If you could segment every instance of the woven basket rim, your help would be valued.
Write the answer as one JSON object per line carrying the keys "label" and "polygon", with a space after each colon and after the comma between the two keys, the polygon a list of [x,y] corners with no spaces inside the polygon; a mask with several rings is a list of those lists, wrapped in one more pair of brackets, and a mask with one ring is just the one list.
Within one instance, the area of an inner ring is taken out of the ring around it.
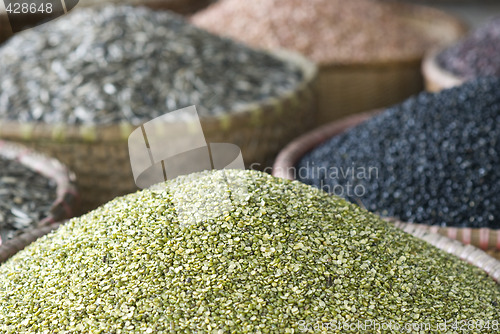
{"label": "woven basket rim", "polygon": [[435,84],[439,85],[440,89],[446,89],[461,85],[467,80],[458,76],[444,69],[438,64],[437,59],[438,55],[446,48],[437,48],[427,53],[422,64],[422,72],[426,80],[430,81]]}
{"label": "woven basket rim", "polygon": [[399,228],[405,232],[417,237],[438,248],[450,254],[454,255],[460,259],[472,265],[481,269],[499,285],[500,285],[500,261],[487,254],[487,253],[472,245],[466,245],[458,241],[436,233],[425,227],[417,224],[405,223],[395,219],[388,219],[386,221],[393,223],[395,227]]}
{"label": "woven basket rim", "polygon": [[[451,30],[455,32],[455,36],[445,35],[441,36],[440,40],[443,45],[450,44],[452,39],[456,39],[463,36],[469,30],[469,26],[465,21],[454,15],[439,9],[420,4],[406,3],[386,2],[402,15],[403,15],[405,20],[417,20],[427,24],[431,23],[436,27],[444,27],[448,26]],[[426,53],[423,49],[422,53],[416,54],[410,57],[398,59],[373,59],[369,62],[349,61],[321,62],[317,65],[322,69],[350,67],[382,67],[380,68],[400,66],[404,67],[410,65],[421,64],[422,60]]]}
{"label": "woven basket rim", "polygon": [[[103,125],[79,125],[51,124],[40,122],[21,122],[13,120],[0,120],[0,137],[9,140],[17,140],[26,141],[32,138],[65,142],[120,142],[128,140],[128,136],[141,124],[136,125],[126,121],[122,122]],[[229,122],[233,120],[249,120],[255,118],[256,113],[259,117],[265,117],[265,113],[259,113],[264,109],[280,105],[285,101],[294,99],[297,93],[306,90],[315,80],[318,74],[318,69],[316,65],[305,57],[293,51],[281,49],[272,51],[258,50],[273,57],[297,66],[302,74],[302,80],[294,87],[278,96],[272,96],[261,101],[244,104],[241,108],[230,110],[221,115],[205,116],[200,116],[202,125],[212,126]]]}
{"label": "woven basket rim", "polygon": [[52,180],[56,183],[56,198],[52,204],[48,215],[36,224],[40,227],[45,226],[73,217],[79,197],[76,187],[76,178],[74,173],[70,171],[67,167],[55,158],[50,158],[45,155],[18,144],[5,141],[0,139],[0,156],[10,160],[16,160],[24,166],[41,175]]}

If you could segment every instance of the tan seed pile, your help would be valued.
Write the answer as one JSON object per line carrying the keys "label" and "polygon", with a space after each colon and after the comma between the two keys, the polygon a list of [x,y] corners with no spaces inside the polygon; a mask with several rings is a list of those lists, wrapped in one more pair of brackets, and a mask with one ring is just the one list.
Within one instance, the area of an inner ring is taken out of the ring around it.
{"label": "tan seed pile", "polygon": [[390,61],[420,57],[427,50],[438,42],[435,38],[427,35],[419,28],[401,20],[400,15],[391,4],[370,0],[271,0],[221,0],[192,18],[193,23],[210,31],[243,41],[253,46],[269,49],[283,48],[295,50],[309,57],[320,64],[337,63],[363,63],[375,61]]}
{"label": "tan seed pile", "polygon": [[423,322],[432,324],[461,319],[492,321],[500,319],[500,288],[481,271],[393,227],[367,211],[304,184],[278,179],[259,172],[234,170],[201,173],[179,178],[153,190],[147,190],[119,198],[80,218],[73,219],[59,230],[33,244],[0,267],[0,332],[5,333],[63,333],[296,333],[315,322],[353,323],[365,320],[400,323]]}

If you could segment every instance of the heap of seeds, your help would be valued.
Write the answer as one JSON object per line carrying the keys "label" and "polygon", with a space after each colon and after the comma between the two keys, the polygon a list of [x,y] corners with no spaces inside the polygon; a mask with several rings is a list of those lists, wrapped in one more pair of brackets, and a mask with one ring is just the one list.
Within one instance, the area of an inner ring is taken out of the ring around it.
{"label": "heap of seeds", "polygon": [[299,180],[347,198],[385,216],[397,217],[405,221],[434,225],[465,227],[481,227],[500,228],[500,157],[500,78],[482,78],[459,87],[436,94],[423,93],[340,135],[332,138],[309,153],[297,164]]}
{"label": "heap of seeds", "polygon": [[500,16],[493,19],[478,29],[472,34],[466,38],[441,52],[437,57],[437,61],[439,66],[460,77],[468,79],[483,76],[500,76]]}
{"label": "heap of seeds", "polygon": [[72,220],[59,230],[41,239],[16,255],[0,268],[0,328],[3,333],[58,331],[115,333],[122,332],[152,333],[169,332],[241,333],[290,333],[311,324],[331,322],[354,324],[365,319],[398,324],[420,322],[434,324],[461,319],[491,321],[500,318],[500,288],[484,272],[398,229],[363,209],[304,184],[280,179],[255,171],[228,170],[198,173],[178,178],[152,190],[146,190],[116,199],[86,215]]}
{"label": "heap of seeds", "polygon": [[4,241],[15,236],[17,232],[34,226],[41,220],[48,216],[52,205],[56,199],[56,185],[54,181],[47,178],[23,165],[17,161],[0,157],[0,239]]}
{"label": "heap of seeds", "polygon": [[417,27],[405,23],[391,4],[369,0],[306,0],[254,0],[250,1],[232,0],[221,0],[205,10],[194,15],[191,22],[210,31],[240,40],[254,46],[269,49],[283,48],[296,50],[321,64],[336,63],[348,63],[398,60],[403,59],[421,57],[428,48],[433,46],[438,42],[433,37],[427,36]]}
{"label": "heap of seeds", "polygon": [[201,117],[241,110],[245,104],[258,102],[273,96],[278,96],[296,88],[302,77],[300,70],[294,65],[280,60],[266,53],[255,51],[232,41],[215,36],[189,24],[181,17],[166,11],[155,11],[144,8],[121,6],[110,6],[76,10],[61,18],[17,35],[0,48],[0,71],[2,78],[0,85],[0,117],[22,121],[38,121],[48,123],[93,124],[104,124],[128,121],[137,124],[180,108],[196,104]]}

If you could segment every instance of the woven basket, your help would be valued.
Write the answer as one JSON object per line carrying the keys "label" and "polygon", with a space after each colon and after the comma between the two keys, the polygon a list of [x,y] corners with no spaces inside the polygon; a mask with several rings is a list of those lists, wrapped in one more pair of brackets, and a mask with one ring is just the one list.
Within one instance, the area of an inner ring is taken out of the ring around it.
{"label": "woven basket", "polygon": [[[69,172],[65,166],[58,161],[32,151],[20,145],[3,141],[0,140],[0,157],[12,160],[16,160],[25,166],[42,175],[53,180],[56,184],[56,199],[51,207],[49,215],[36,224],[35,229],[51,227],[55,223],[73,217],[78,205],[78,195],[75,185],[75,177],[73,173]],[[18,244],[21,236],[30,231],[23,231],[21,235],[6,241],[0,246],[0,254],[12,254],[11,244]]]}
{"label": "woven basket", "polygon": [[422,65],[422,72],[424,77],[425,85],[426,90],[432,92],[438,92],[444,89],[453,88],[451,87],[459,86],[465,82],[466,80],[455,75],[447,71],[439,66],[436,59],[441,50],[436,50],[427,54]]}
{"label": "woven basket", "polygon": [[[421,62],[426,50],[422,50],[422,54],[406,59],[390,62],[380,62],[344,64],[320,64],[319,69],[319,90],[318,95],[319,107],[318,126],[350,114],[388,106],[402,101],[412,95],[421,91],[424,87],[421,71]],[[441,45],[450,44],[462,36],[467,30],[464,24],[454,17],[441,11],[425,7],[406,4],[393,3],[395,10],[399,13],[398,18],[421,29],[423,35],[437,37]]]}
{"label": "woven basket", "polygon": [[[337,121],[327,124],[299,137],[286,146],[277,157],[274,165],[272,175],[292,180],[295,180],[295,165],[305,154],[317,147],[330,138],[338,135],[378,114],[381,110],[373,111],[352,115]],[[412,227],[418,227],[461,242],[465,244],[473,245],[487,251],[493,256],[500,259],[500,230],[486,229],[459,228],[451,227],[443,227],[405,223]],[[401,227],[404,224],[400,223]]]}
{"label": "woven basket", "polygon": [[[71,126],[36,123],[29,124],[9,121],[0,121],[0,137],[13,141],[20,142],[57,158],[67,165],[76,173],[78,188],[82,196],[82,213],[95,208],[117,196],[137,191],[132,174],[129,157],[127,138],[135,128],[130,124],[124,124],[104,126]],[[315,65],[299,55],[284,51],[275,54],[280,58],[296,64],[301,68],[304,79],[295,89],[279,97],[270,98],[258,104],[249,104],[239,110],[232,110],[222,116],[201,118],[201,124],[208,143],[233,143],[241,148],[244,160],[247,166],[256,163],[255,169],[271,166],[275,156],[283,146],[297,135],[306,132],[314,126],[316,110],[315,83],[317,74]]]}
{"label": "woven basket", "polygon": [[82,8],[91,6],[111,4],[120,5],[145,6],[152,9],[163,10],[170,10],[180,14],[188,15],[208,6],[212,1],[210,0],[81,0],[77,6]]}

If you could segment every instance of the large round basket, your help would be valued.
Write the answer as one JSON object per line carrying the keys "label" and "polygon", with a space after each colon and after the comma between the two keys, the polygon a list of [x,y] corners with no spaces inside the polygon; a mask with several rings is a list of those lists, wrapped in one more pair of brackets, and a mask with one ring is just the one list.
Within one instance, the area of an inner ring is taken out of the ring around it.
{"label": "large round basket", "polygon": [[[319,125],[335,120],[354,113],[388,106],[402,101],[414,94],[419,92],[424,88],[421,70],[421,63],[426,50],[422,50],[422,53],[410,58],[387,62],[380,62],[340,64],[332,63],[319,65],[319,90],[318,94],[319,104]],[[395,11],[399,13],[397,19],[402,20],[407,24],[415,27],[421,31],[423,36],[429,36],[437,39],[440,45],[448,45],[464,35],[467,30],[463,22],[453,16],[431,8],[398,3],[393,3]]]}
{"label": "large round basket", "polygon": [[[293,180],[295,179],[296,171],[295,165],[305,154],[317,147],[327,140],[333,137],[341,134],[353,127],[360,124],[381,112],[381,110],[374,110],[376,111],[367,112],[349,116],[340,120],[327,124],[299,137],[287,145],[280,153],[276,159],[272,173],[275,176]],[[433,226],[418,224],[412,224],[399,222],[399,226],[406,225],[423,229],[461,242],[468,245],[473,245],[481,249],[486,251],[493,256],[500,259],[500,230],[488,229],[458,228]]]}
{"label": "large round basket", "polygon": [[0,140],[0,157],[10,160],[15,160],[32,170],[54,181],[56,185],[56,199],[52,205],[49,214],[35,225],[32,229],[22,231],[22,233],[9,240],[3,240],[0,249],[0,262],[1,262],[22,248],[18,248],[24,243],[24,236],[28,234],[33,230],[46,229],[50,229],[55,224],[66,219],[73,217],[77,210],[78,202],[78,195],[75,184],[75,175],[69,171],[63,164],[56,160],[30,150],[23,146],[16,144]]}
{"label": "large round basket", "polygon": [[[42,123],[33,123],[29,124],[10,121],[0,121],[0,138],[23,143],[55,157],[65,163],[76,173],[78,188],[82,196],[83,212],[93,209],[117,196],[129,193],[137,190],[132,173],[128,147],[128,137],[136,127],[127,123],[103,126],[67,126],[63,124],[53,125]],[[309,130],[314,126],[316,113],[316,102],[315,85],[317,72],[315,65],[301,56],[287,51],[275,53],[281,59],[298,65],[302,72],[303,79],[294,90],[258,103],[248,104],[236,110],[229,110],[223,116],[201,117],[201,124],[207,143],[229,143],[237,145],[241,150],[246,165],[261,169],[267,166],[272,166],[273,159],[282,147],[296,136]]]}
{"label": "large round basket", "polygon": [[453,88],[451,87],[459,86],[467,80],[459,77],[440,67],[436,59],[441,50],[435,50],[427,54],[423,62],[422,67],[422,72],[424,77],[425,85],[426,90],[432,92],[438,92],[444,89]]}

